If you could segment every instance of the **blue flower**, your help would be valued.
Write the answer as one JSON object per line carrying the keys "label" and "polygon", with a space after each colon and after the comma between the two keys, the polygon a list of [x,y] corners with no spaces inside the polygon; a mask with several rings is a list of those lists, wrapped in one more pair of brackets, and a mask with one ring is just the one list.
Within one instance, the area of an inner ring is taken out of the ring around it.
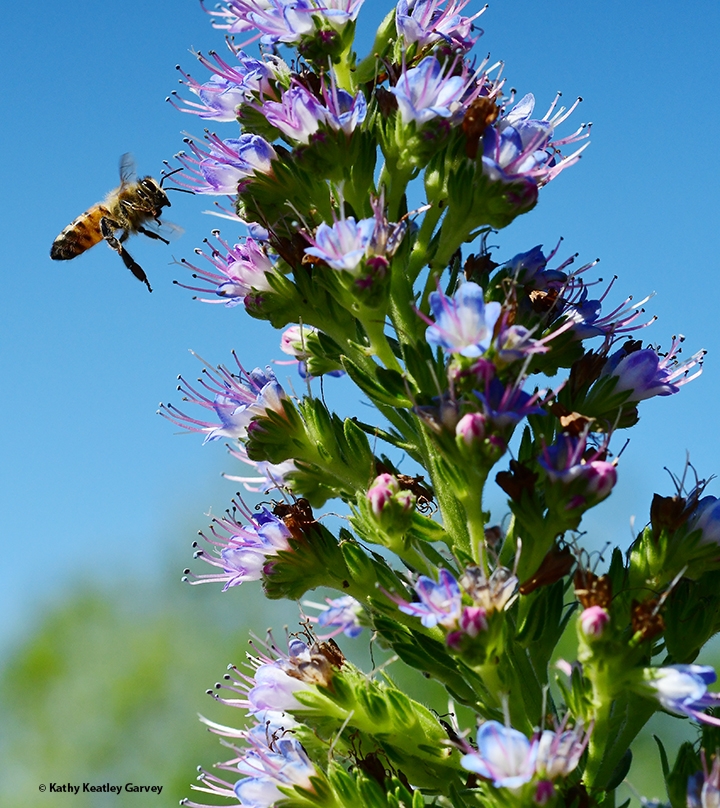
{"label": "blue flower", "polygon": [[485,416],[491,421],[495,428],[501,430],[510,429],[517,425],[522,419],[530,415],[543,414],[544,410],[537,404],[544,391],[538,391],[532,395],[522,390],[523,377],[519,377],[514,383],[503,384],[498,378],[494,377],[486,382],[484,392],[474,391],[474,395],[478,398],[483,408]]}
{"label": "blue flower", "polygon": [[451,0],[445,9],[441,9],[444,0],[398,0],[395,18],[397,32],[402,38],[406,47],[416,42],[421,49],[433,43],[444,41],[468,51],[474,45],[478,38],[469,38],[473,27],[472,22],[483,14],[487,5],[471,17],[464,17],[459,13],[468,4],[469,0]]}
{"label": "blue flower", "polygon": [[554,128],[569,116],[576,106],[578,101],[567,112],[562,108],[550,118],[555,102],[543,119],[531,119],[535,101],[533,94],[526,94],[510,111],[484,132],[483,139],[483,171],[491,181],[514,182],[525,179],[540,186],[554,178],[558,173],[576,162],[586,144],[567,157],[560,155],[559,146],[576,142],[588,136],[581,127],[571,136],[553,142]]}
{"label": "blue flower", "polygon": [[342,131],[349,136],[365,119],[367,114],[367,103],[363,93],[359,92],[354,96],[344,90],[340,90],[333,86],[329,92],[323,87],[323,93],[326,106],[326,121],[331,128],[337,131]]}
{"label": "blue flower", "polygon": [[326,598],[326,606],[311,602],[304,602],[303,605],[310,606],[321,609],[320,613],[315,617],[309,617],[311,621],[324,628],[334,629],[329,634],[318,635],[319,639],[327,639],[342,633],[349,638],[354,638],[360,635],[363,629],[358,618],[362,611],[362,607],[356,599],[346,595],[334,599]]}
{"label": "blue flower", "polygon": [[446,569],[441,569],[439,575],[440,580],[437,584],[430,577],[420,575],[414,588],[421,601],[409,603],[405,602],[399,604],[400,611],[421,618],[422,625],[428,628],[432,628],[439,624],[448,627],[454,627],[461,615],[461,595],[459,585],[453,576]]}
{"label": "blue flower", "polygon": [[487,721],[480,726],[477,733],[477,748],[462,757],[461,764],[464,768],[491,780],[496,787],[516,788],[530,781],[535,773],[535,763],[538,751],[538,739],[529,740],[523,733],[494,721]]}
{"label": "blue flower", "polygon": [[206,433],[205,443],[223,438],[246,439],[249,425],[256,418],[271,410],[282,415],[284,411],[282,402],[287,397],[269,366],[264,370],[259,367],[247,373],[234,355],[241,375],[232,372],[222,365],[215,371],[205,368],[205,378],[199,380],[204,392],[196,389],[181,377],[178,389],[185,394],[185,400],[213,411],[219,422],[198,420],[187,415],[171,404],[161,406],[159,412],[170,421],[190,431]]}
{"label": "blue flower", "polygon": [[430,295],[430,306],[436,322],[426,329],[426,340],[432,345],[442,347],[446,352],[459,354],[468,357],[478,357],[487,350],[491,342],[495,325],[501,313],[501,305],[495,301],[485,305],[482,288],[475,283],[467,282],[460,287],[451,299],[438,290]]}
{"label": "blue flower", "polygon": [[313,246],[305,249],[306,253],[324,260],[333,269],[351,272],[359,266],[372,242],[375,226],[375,218],[362,219],[358,223],[352,216],[337,221],[331,226],[323,222],[318,228],[312,241]]}
{"label": "blue flower", "polygon": [[316,0],[265,0],[261,3],[256,0],[231,0],[216,11],[208,11],[210,15],[221,18],[223,22],[215,23],[216,28],[223,29],[232,34],[257,30],[263,44],[274,45],[279,42],[289,43],[297,43],[304,37],[312,35],[317,29],[315,17],[321,17],[336,30],[342,30],[347,23],[356,19],[363,0],[329,0],[323,3]]}
{"label": "blue flower", "polygon": [[[611,376],[617,380],[612,393],[628,392],[627,401],[634,403],[656,396],[667,396],[678,392],[680,387],[701,374],[704,351],[699,351],[680,364],[677,359],[682,338],[674,340],[669,352],[661,357],[656,350],[651,348],[635,350],[628,353],[625,346],[609,357],[601,375],[603,377]],[[696,365],[699,369],[690,376],[688,374]]]}
{"label": "blue flower", "polygon": [[713,496],[706,496],[699,500],[689,517],[687,525],[689,532],[700,530],[701,536],[699,541],[700,545],[714,544],[720,546],[720,500]]}
{"label": "blue flower", "polygon": [[249,134],[243,134],[238,138],[222,140],[215,135],[208,135],[209,150],[203,149],[191,140],[187,142],[195,157],[182,153],[177,157],[186,169],[182,176],[189,180],[195,193],[202,193],[216,195],[236,195],[241,182],[253,178],[256,173],[267,174],[271,172],[271,163],[277,156],[273,147],[261,136]]}
{"label": "blue flower", "polygon": [[313,792],[312,777],[316,774],[316,770],[299,741],[294,738],[286,736],[267,744],[266,748],[246,753],[238,764],[238,771],[252,775],[236,782],[233,790],[243,806],[250,808],[270,808],[286,797],[279,788],[297,787]]}
{"label": "blue flower", "polygon": [[404,70],[394,87],[390,87],[389,91],[394,94],[397,100],[400,117],[405,125],[414,120],[419,127],[436,117],[449,118],[464,109],[480,91],[479,85],[467,95],[474,79],[468,77],[467,70],[464,65],[461,75],[451,75],[452,67],[447,69],[433,56],[427,56],[415,67]]}
{"label": "blue flower", "polygon": [[213,62],[198,53],[198,60],[213,73],[209,81],[201,84],[178,67],[188,89],[198,97],[201,103],[179,99],[185,106],[179,106],[173,99],[178,96],[174,92],[167,100],[177,109],[182,112],[196,114],[201,118],[227,122],[237,120],[237,107],[248,101],[254,94],[270,90],[269,78],[275,74],[270,63],[263,62],[248,56],[240,50],[236,54],[239,63],[231,65],[226,62],[216,53],[212,54]]}
{"label": "blue flower", "polygon": [[714,683],[717,677],[713,667],[691,664],[689,665],[674,665],[658,668],[648,668],[643,671],[644,680],[664,709],[676,714],[688,716],[702,722],[720,726],[720,719],[702,712],[708,708],[717,706],[720,701],[720,694],[707,692],[708,685]]}
{"label": "blue flower", "polygon": [[307,144],[311,137],[326,120],[327,112],[323,106],[307,89],[300,85],[294,85],[284,92],[280,102],[270,101],[264,101],[259,108],[269,123],[278,129],[289,140],[301,144]]}

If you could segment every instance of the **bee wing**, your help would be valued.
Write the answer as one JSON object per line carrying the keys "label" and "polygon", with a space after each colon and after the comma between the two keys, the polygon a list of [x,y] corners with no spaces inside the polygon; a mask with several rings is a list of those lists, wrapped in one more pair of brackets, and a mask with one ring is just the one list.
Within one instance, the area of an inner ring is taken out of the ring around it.
{"label": "bee wing", "polygon": [[132,153],[128,152],[121,156],[119,164],[119,170],[121,183],[121,187],[124,187],[136,181],[137,179],[137,174],[135,161]]}

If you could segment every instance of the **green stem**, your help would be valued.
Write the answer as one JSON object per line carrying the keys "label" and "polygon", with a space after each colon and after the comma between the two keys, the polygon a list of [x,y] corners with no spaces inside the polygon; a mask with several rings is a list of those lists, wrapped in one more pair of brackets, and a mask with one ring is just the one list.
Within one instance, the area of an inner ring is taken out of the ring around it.
{"label": "green stem", "polygon": [[429,246],[437,224],[445,211],[446,210],[435,203],[424,215],[422,224],[416,238],[410,258],[407,270],[407,277],[413,282],[422,269],[428,262],[428,256]]}
{"label": "green stem", "polygon": [[[474,491],[467,490],[458,497],[465,510],[468,534],[470,538],[471,555],[476,564],[482,568],[486,575],[490,575],[485,544],[485,525],[481,495]],[[481,483],[480,492],[484,489]]]}
{"label": "green stem", "polygon": [[384,315],[377,311],[364,309],[359,313],[358,318],[366,333],[369,341],[372,352],[379,358],[388,369],[393,369],[402,374],[403,369],[392,351],[384,330],[385,325],[384,320]]}
{"label": "green stem", "polygon": [[610,666],[587,668],[587,674],[592,681],[595,718],[588,748],[588,759],[583,779],[588,788],[602,789],[606,788],[623,756],[638,733],[657,709],[657,704],[649,700],[634,695],[628,696],[625,692],[617,693],[617,682],[624,678]]}
{"label": "green stem", "polygon": [[351,93],[355,92],[353,77],[350,63],[352,55],[352,41],[341,55],[338,62],[333,65],[333,72],[335,77],[336,83],[339,88]]}
{"label": "green stem", "polygon": [[423,466],[429,473],[442,518],[443,527],[452,538],[453,544],[466,553],[471,553],[471,542],[465,512],[456,495],[456,488],[451,480],[446,479],[438,467],[437,461],[439,457],[430,437],[426,429],[421,426],[419,448],[423,456]]}
{"label": "green stem", "polygon": [[[378,187],[384,186],[388,220],[397,222],[402,214],[403,202],[408,184],[417,171],[414,167],[404,168],[399,167],[397,161],[397,154],[392,154],[387,156],[381,172]],[[397,133],[398,139],[401,137],[401,133]],[[397,116],[398,122],[401,116]]]}

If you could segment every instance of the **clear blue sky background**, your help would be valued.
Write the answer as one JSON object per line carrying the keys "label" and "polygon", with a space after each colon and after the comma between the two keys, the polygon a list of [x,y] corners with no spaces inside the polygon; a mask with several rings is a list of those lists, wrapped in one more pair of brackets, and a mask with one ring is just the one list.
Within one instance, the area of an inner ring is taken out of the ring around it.
{"label": "clear blue sky background", "polygon": [[[210,199],[175,194],[170,217],[187,232],[170,247],[136,237],[130,250],[147,271],[155,290],[150,296],[103,244],[71,263],[51,262],[47,251],[59,230],[116,184],[118,155],[132,150],[143,173],[158,174],[163,160],[181,148],[181,129],[202,135],[202,122],[163,103],[177,83],[176,62],[203,78],[188,49],[223,48],[222,38],[193,0],[127,0],[118,7],[82,0],[69,4],[39,0],[31,6],[7,4],[0,29],[3,59],[3,187],[0,251],[2,293],[1,344],[3,445],[0,496],[3,584],[0,594],[0,646],[18,638],[56,597],[82,577],[105,581],[142,575],[175,580],[190,559],[189,536],[208,522],[202,512],[225,509],[235,486],[220,479],[221,470],[236,470],[219,445],[202,447],[198,436],[175,437],[173,428],[154,414],[158,401],[173,399],[176,373],[194,376],[200,368],[187,352],[190,347],[213,363],[227,360],[233,346],[249,367],[279,358],[278,335],[238,310],[201,304],[171,282],[184,274],[170,260],[187,256],[218,223],[230,239],[236,229],[202,214]],[[481,21],[486,33],[477,48],[505,61],[510,86],[535,93],[541,113],[559,88],[568,102],[580,93],[586,99],[563,133],[582,120],[595,121],[592,143],[583,160],[542,191],[539,207],[496,238],[502,257],[565,237],[565,251],[589,260],[601,256],[600,275],[620,274],[614,298],[658,292],[648,309],[661,318],[642,338],[668,345],[671,333],[686,333],[688,354],[701,346],[710,349],[704,376],[670,399],[649,401],[621,463],[618,491],[594,518],[595,542],[628,543],[630,514],[645,522],[652,492],[672,493],[663,465],[681,472],[687,450],[703,476],[720,471],[717,406],[720,384],[718,321],[720,243],[717,153],[720,6],[712,1],[635,3],[603,0],[495,0]],[[374,25],[388,7],[368,0],[362,15]],[[225,123],[217,130],[232,137],[233,127]]]}

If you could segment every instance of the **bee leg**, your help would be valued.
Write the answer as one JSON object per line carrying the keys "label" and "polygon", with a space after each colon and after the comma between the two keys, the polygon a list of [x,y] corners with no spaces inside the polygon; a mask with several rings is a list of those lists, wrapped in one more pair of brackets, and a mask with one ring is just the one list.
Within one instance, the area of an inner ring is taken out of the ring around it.
{"label": "bee leg", "polygon": [[[123,246],[121,242],[123,239],[118,240],[114,233],[113,227],[117,227],[117,223],[105,217],[100,220],[100,227],[103,237],[111,248],[118,252],[125,265],[132,273],[136,278],[145,284],[150,292],[153,292],[146,274],[142,268],[132,257]],[[127,232],[123,236],[127,238]]]}
{"label": "bee leg", "polygon": [[150,238],[160,240],[166,244],[170,243],[169,241],[160,235],[152,231],[146,229],[141,226],[137,227],[138,232]]}

